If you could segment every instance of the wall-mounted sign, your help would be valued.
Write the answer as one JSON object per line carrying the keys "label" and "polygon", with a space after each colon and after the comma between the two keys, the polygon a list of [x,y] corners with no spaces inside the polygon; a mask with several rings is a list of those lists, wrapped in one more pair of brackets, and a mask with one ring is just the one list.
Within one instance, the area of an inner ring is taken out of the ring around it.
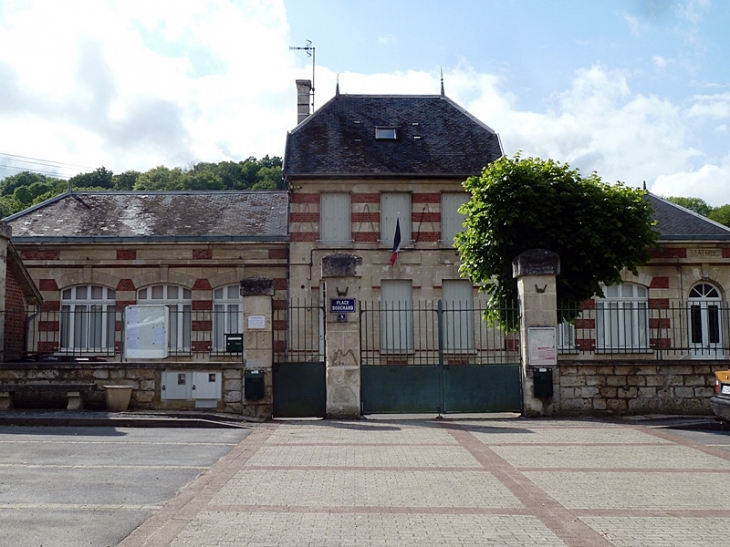
{"label": "wall-mounted sign", "polygon": [[249,315],[247,325],[249,329],[266,329],[266,320],[265,316],[261,315]]}
{"label": "wall-mounted sign", "polygon": [[722,249],[714,249],[692,248],[687,248],[687,258],[722,258]]}
{"label": "wall-mounted sign", "polygon": [[334,299],[330,299],[330,312],[333,313],[343,314],[344,313],[355,313],[355,305],[356,299],[344,299],[340,298],[336,299],[332,298]]}
{"label": "wall-mounted sign", "polygon": [[528,365],[533,366],[540,366],[557,365],[556,327],[528,327]]}

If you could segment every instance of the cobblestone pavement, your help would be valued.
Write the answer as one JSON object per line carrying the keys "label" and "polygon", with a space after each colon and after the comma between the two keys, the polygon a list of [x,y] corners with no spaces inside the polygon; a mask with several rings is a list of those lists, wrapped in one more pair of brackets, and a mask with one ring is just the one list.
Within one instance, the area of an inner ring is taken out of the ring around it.
{"label": "cobblestone pavement", "polygon": [[487,417],[482,419],[411,420],[377,418],[351,422],[327,421],[276,422],[259,426],[233,450],[123,541],[122,547],[319,547],[360,546],[391,547],[536,546],[714,547],[728,541],[726,517],[730,508],[730,451],[655,427],[600,422]]}

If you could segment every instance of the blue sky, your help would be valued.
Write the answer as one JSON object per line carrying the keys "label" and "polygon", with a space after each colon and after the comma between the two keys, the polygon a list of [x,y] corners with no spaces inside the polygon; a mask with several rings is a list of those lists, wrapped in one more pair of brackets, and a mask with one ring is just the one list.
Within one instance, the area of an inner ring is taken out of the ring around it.
{"label": "blue sky", "polygon": [[595,170],[606,180],[646,186],[659,195],[699,196],[715,206],[730,202],[730,4],[722,0],[526,0],[522,1],[462,0],[367,0],[255,0],[235,1],[75,0],[71,2],[2,0],[0,8],[0,177],[28,167],[67,176],[102,165],[117,172],[128,169],[145,170],[160,164],[183,167],[199,161],[241,160],[251,156],[282,155],[286,132],[296,123],[294,79],[311,77],[311,61],[304,52],[288,49],[311,41],[316,49],[316,107],[333,97],[337,77],[342,93],[438,93],[443,69],[446,94],[499,133],[507,154],[537,155],[566,162],[586,173]]}

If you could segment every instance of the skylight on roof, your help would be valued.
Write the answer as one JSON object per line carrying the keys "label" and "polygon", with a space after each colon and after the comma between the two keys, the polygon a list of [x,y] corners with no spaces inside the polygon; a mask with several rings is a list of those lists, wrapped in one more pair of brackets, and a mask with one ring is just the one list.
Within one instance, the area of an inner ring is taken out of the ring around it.
{"label": "skylight on roof", "polygon": [[376,139],[392,140],[396,140],[396,128],[392,127],[375,127],[375,133]]}

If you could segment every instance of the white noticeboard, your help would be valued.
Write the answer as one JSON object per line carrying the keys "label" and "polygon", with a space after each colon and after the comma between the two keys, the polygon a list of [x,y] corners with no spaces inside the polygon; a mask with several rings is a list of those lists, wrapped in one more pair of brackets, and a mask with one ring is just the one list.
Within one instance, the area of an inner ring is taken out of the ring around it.
{"label": "white noticeboard", "polygon": [[124,355],[126,359],[160,359],[168,356],[169,320],[169,309],[165,306],[127,306],[125,310],[124,331]]}
{"label": "white noticeboard", "polygon": [[262,329],[266,328],[266,320],[265,322],[266,317],[262,315],[249,315],[247,324],[249,329]]}
{"label": "white noticeboard", "polygon": [[548,366],[557,365],[556,327],[528,327],[528,365],[533,366]]}

